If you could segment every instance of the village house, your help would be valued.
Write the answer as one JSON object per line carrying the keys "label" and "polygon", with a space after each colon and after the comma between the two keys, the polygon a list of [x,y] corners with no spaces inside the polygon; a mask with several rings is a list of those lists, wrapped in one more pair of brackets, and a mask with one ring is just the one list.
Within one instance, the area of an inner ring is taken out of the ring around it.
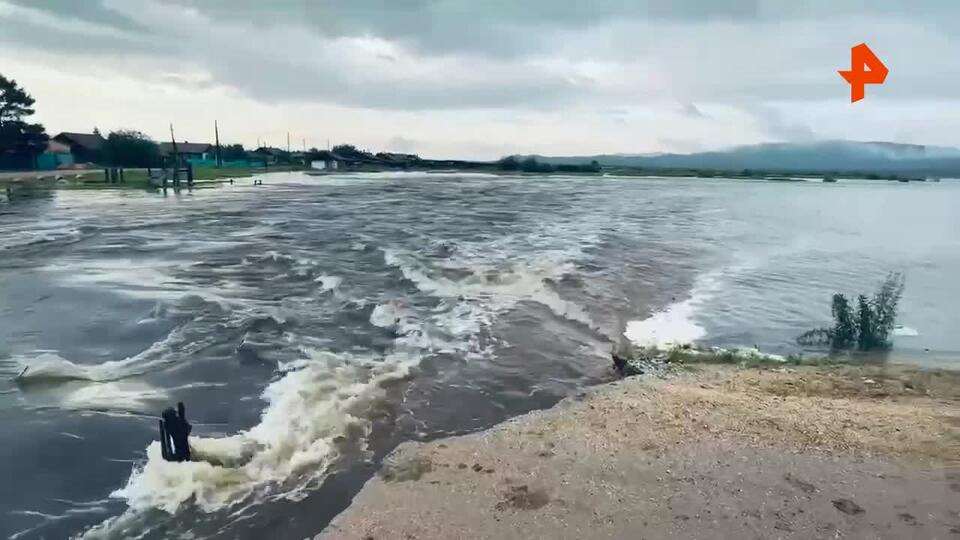
{"label": "village house", "polygon": [[[216,159],[216,147],[208,143],[190,143],[185,141],[176,143],[176,151],[181,160],[194,161],[204,161]],[[172,158],[174,153],[174,147],[172,143],[168,142],[163,142],[159,144],[159,152],[164,159]]]}
{"label": "village house", "polygon": [[248,153],[248,160],[254,162],[259,162],[267,165],[271,165],[285,162],[289,162],[290,157],[287,152],[278,148],[266,147],[260,147]]}
{"label": "village house", "polygon": [[51,139],[47,150],[47,154],[52,154],[57,162],[61,164],[68,164],[96,163],[102,161],[105,139],[98,133],[87,134],[81,133],[62,132]]}

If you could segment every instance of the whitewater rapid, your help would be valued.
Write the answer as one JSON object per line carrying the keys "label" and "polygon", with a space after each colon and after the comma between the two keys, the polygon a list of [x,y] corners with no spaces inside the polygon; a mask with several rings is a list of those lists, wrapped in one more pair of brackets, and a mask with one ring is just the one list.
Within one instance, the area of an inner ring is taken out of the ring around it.
{"label": "whitewater rapid", "polygon": [[[956,241],[942,234],[914,235],[896,223],[909,222],[926,231],[954,231],[956,190],[947,183],[903,186],[885,183],[781,184],[676,179],[369,174],[316,178],[286,173],[264,176],[264,186],[236,185],[164,195],[131,190],[47,193],[4,206],[0,301],[0,418],[10,426],[5,448],[13,457],[2,471],[17,493],[0,499],[0,535],[68,537],[99,522],[106,537],[304,537],[320,529],[376,468],[382,455],[404,440],[469,432],[545,406],[612,376],[609,347],[625,338],[642,345],[694,344],[707,349],[748,347],[783,355],[795,353],[798,333],[830,322],[830,294],[868,292],[887,270],[902,268],[910,275],[895,345],[920,361],[952,362],[958,349],[953,334],[940,328],[955,310],[941,299],[955,297]],[[156,414],[179,401],[186,403],[200,460],[177,468],[156,457]]]}
{"label": "whitewater rapid", "polygon": [[[386,264],[397,269],[420,292],[440,301],[433,309],[424,310],[402,295],[375,303],[368,322],[393,334],[393,344],[383,356],[331,352],[314,348],[300,347],[302,358],[279,364],[277,376],[261,393],[265,406],[259,422],[249,429],[225,437],[191,437],[194,460],[187,463],[169,463],[161,458],[157,441],[147,447],[145,461],[136,467],[125,485],[110,495],[127,503],[127,513],[87,532],[90,539],[135,522],[139,515],[156,508],[172,515],[188,504],[204,512],[237,511],[279,498],[298,500],[317,487],[337,460],[345,443],[363,449],[371,428],[369,413],[385,395],[385,387],[409,377],[427,353],[455,353],[466,359],[492,357],[495,343],[489,339],[489,331],[500,315],[516,307],[519,302],[538,302],[559,317],[592,329],[597,327],[583,308],[562,298],[548,283],[573,271],[570,252],[564,250],[540,255],[534,260],[514,257],[492,262],[477,255],[470,256],[471,246],[459,245],[447,257],[426,259],[422,253],[394,248],[381,249]],[[135,374],[133,358],[108,367],[77,368],[76,376],[108,378]],[[323,274],[314,278],[321,294],[345,288],[343,277]],[[354,249],[365,250],[366,245],[354,245]],[[74,372],[60,368],[64,375]],[[274,260],[281,256],[268,254]]]}

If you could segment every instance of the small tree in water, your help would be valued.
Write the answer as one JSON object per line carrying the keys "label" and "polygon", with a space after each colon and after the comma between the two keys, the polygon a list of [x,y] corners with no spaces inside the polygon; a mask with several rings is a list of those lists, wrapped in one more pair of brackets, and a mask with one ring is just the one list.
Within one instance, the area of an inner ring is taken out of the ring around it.
{"label": "small tree in water", "polygon": [[828,345],[834,350],[850,350],[867,351],[888,350],[892,347],[889,337],[894,328],[898,303],[901,297],[904,285],[903,275],[899,273],[890,273],[883,282],[879,290],[872,299],[862,294],[858,296],[856,313],[845,295],[838,293],[833,296],[831,310],[834,321],[833,328],[821,328],[808,331],[798,337],[797,341],[803,345]]}
{"label": "small tree in water", "polygon": [[852,312],[850,304],[846,297],[842,294],[837,293],[833,295],[832,306],[832,314],[835,322],[832,330],[831,343],[831,347],[838,350],[844,350],[852,348],[857,341],[857,325]]}

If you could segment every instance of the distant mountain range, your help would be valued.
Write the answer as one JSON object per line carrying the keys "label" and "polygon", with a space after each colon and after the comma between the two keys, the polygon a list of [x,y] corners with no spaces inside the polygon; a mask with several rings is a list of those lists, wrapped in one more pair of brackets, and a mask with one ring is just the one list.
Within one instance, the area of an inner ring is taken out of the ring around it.
{"label": "distant mountain range", "polygon": [[701,169],[727,171],[741,171],[745,169],[776,172],[823,172],[902,173],[937,175],[960,174],[960,149],[956,148],[881,142],[833,141],[822,141],[806,143],[771,143],[736,147],[724,150],[686,154],[616,154],[560,157],[534,156],[537,160],[555,164],[582,164],[595,160],[605,167],[628,167],[658,169]]}

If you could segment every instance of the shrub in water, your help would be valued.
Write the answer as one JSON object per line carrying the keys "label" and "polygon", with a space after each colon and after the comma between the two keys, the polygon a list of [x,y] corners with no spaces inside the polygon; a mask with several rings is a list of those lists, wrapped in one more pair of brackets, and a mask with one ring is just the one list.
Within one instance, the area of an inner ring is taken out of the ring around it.
{"label": "shrub in water", "polygon": [[868,351],[887,350],[892,346],[889,337],[894,328],[898,303],[901,297],[904,285],[903,275],[899,273],[890,273],[882,283],[880,289],[872,299],[862,294],[858,296],[856,314],[848,298],[839,292],[833,296],[831,310],[834,321],[834,327],[814,329],[804,333],[796,339],[802,345],[829,345],[832,350],[849,350]]}

